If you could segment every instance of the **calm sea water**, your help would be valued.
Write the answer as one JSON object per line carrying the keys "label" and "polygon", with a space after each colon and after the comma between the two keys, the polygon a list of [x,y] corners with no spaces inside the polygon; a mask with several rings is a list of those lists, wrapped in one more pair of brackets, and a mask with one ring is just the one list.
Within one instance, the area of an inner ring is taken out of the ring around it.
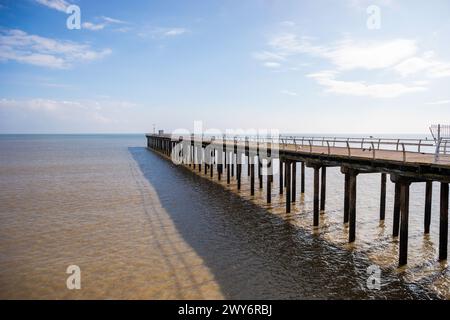
{"label": "calm sea water", "polygon": [[[358,176],[357,223],[357,239],[354,245],[347,244],[347,227],[343,225],[343,176],[338,169],[328,168],[327,173],[327,208],[321,218],[319,230],[312,230],[312,176],[309,169],[306,173],[306,193],[294,206],[291,214],[284,213],[284,199],[278,196],[277,177],[273,187],[273,204],[265,205],[265,190],[256,192],[255,197],[250,197],[247,175],[243,174],[244,184],[239,197],[234,180],[230,186],[183,167],[178,167],[159,155],[146,149],[145,135],[33,135],[0,136],[0,298],[126,298],[162,299],[167,298],[333,298],[444,298],[449,299],[450,275],[447,264],[437,262],[439,210],[439,187],[434,185],[431,235],[423,235],[424,184],[412,184],[410,198],[409,262],[406,268],[397,270],[398,240],[391,238],[392,221],[393,185],[388,181],[386,222],[379,224],[378,217],[380,174],[367,174]],[[68,290],[66,286],[66,267],[74,264],[81,268],[81,290]],[[375,264],[381,268],[381,290],[367,289],[367,267]]]}

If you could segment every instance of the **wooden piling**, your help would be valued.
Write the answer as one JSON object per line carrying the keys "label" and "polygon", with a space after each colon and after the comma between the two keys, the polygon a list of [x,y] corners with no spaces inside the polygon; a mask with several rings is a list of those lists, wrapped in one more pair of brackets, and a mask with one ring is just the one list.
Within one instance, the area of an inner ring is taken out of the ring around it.
{"label": "wooden piling", "polygon": [[349,178],[349,243],[351,243],[355,241],[356,235],[356,210],[357,182],[357,173],[353,172],[351,172]]}
{"label": "wooden piling", "polygon": [[301,162],[301,193],[304,194],[305,192],[305,163],[303,162]]}
{"label": "wooden piling", "polygon": [[320,205],[320,211],[323,212],[325,211],[326,193],[326,168],[324,165],[321,169],[321,186]]}
{"label": "wooden piling", "polygon": [[386,179],[387,181],[386,173],[381,173],[381,181],[380,200],[380,220],[383,221],[385,220],[386,202]]}
{"label": "wooden piling", "polygon": [[315,227],[319,226],[319,172],[320,168],[316,165],[314,168],[314,186],[313,190],[314,194],[313,201],[313,226]]}
{"label": "wooden piling", "polygon": [[396,182],[395,183],[395,190],[394,201],[393,222],[393,237],[398,237],[399,233],[400,219],[400,201],[401,187],[400,183]]}
{"label": "wooden piling", "polygon": [[296,201],[296,171],[297,163],[298,162],[294,161],[292,163],[292,195],[291,200],[294,204]]}
{"label": "wooden piling", "polygon": [[285,164],[285,170],[286,174],[285,178],[286,186],[286,213],[290,213],[291,211],[291,163],[290,161],[286,161]]}
{"label": "wooden piling", "polygon": [[344,223],[348,223],[349,219],[349,195],[350,191],[349,187],[350,177],[349,173],[345,173],[345,177],[344,194]]}
{"label": "wooden piling", "polygon": [[230,184],[230,161],[229,156],[230,158],[230,154],[227,150],[226,155],[226,156],[228,159],[226,166],[227,176],[227,184]]}
{"label": "wooden piling", "polygon": [[[250,185],[251,195],[253,196],[255,192],[255,167],[254,163],[251,163],[250,166]],[[249,159],[250,161],[250,158]]]}
{"label": "wooden piling", "polygon": [[283,169],[283,162],[281,158],[279,160],[279,192],[281,196],[283,193],[284,184],[283,183],[283,174],[284,176]]}
{"label": "wooden piling", "polygon": [[409,192],[410,182],[402,182],[400,188],[400,210],[401,216],[400,233],[399,256],[399,266],[407,265],[408,241],[408,235],[409,213]]}
{"label": "wooden piling", "polygon": [[432,203],[432,181],[428,181],[426,183],[425,198],[425,202],[424,223],[424,232],[425,234],[429,234],[430,230],[431,217]]}
{"label": "wooden piling", "polygon": [[439,243],[439,260],[447,260],[448,235],[448,212],[449,190],[449,183],[441,183],[440,196],[440,220]]}
{"label": "wooden piling", "polygon": [[267,203],[271,203],[271,175],[269,173],[269,163],[267,163],[267,173],[266,177],[267,181],[266,180],[267,186]]}

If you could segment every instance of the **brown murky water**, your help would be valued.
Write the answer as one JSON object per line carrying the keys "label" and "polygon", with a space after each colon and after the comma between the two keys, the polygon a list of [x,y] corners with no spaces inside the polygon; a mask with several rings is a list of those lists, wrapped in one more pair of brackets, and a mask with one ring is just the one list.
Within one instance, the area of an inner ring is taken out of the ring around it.
{"label": "brown murky water", "polygon": [[[178,167],[159,155],[146,149],[144,136],[119,136],[0,136],[0,298],[36,298],[45,299],[66,298],[132,299],[199,298],[308,298],[449,298],[450,275],[446,264],[437,263],[438,201],[439,189],[435,184],[431,236],[423,236],[423,210],[424,186],[415,183],[411,189],[409,264],[405,270],[396,269],[398,244],[391,236],[393,192],[392,184],[388,183],[387,215],[384,225],[378,223],[379,175],[371,174],[358,176],[357,241],[352,247],[347,244],[347,229],[342,223],[343,191],[343,176],[336,170],[328,169],[327,186],[327,211],[321,217],[320,231],[312,231],[312,173],[307,169],[307,191],[289,214],[284,213],[284,199],[277,195],[277,177],[273,187],[273,205],[265,205],[265,191],[258,191],[251,198],[245,172],[243,187],[238,197],[235,182],[230,187],[224,182],[211,183],[210,179],[187,168]],[[67,290],[66,285],[66,267],[73,264],[81,267],[81,290]],[[382,268],[381,290],[369,290],[366,285],[368,265],[377,264]]]}

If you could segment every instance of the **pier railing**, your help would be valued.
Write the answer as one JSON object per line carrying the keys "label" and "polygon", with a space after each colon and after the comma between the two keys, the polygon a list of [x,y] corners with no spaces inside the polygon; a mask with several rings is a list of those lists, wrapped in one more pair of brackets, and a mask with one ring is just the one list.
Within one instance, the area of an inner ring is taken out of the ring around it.
{"label": "pier railing", "polygon": [[[403,160],[405,163],[409,153],[416,154],[434,154],[436,149],[436,144],[432,139],[392,138],[360,137],[321,137],[303,136],[281,135],[276,137],[258,136],[229,136],[223,135],[222,141],[233,141],[238,144],[249,143],[255,143],[259,144],[268,143],[278,143],[281,149],[307,152],[312,153],[316,152],[318,147],[322,147],[320,149],[322,153],[332,154],[337,148],[345,150],[346,155],[350,156],[360,154],[362,150],[365,154],[369,153],[374,160],[380,151],[394,151],[401,152]],[[445,161],[450,161],[450,152],[448,152],[450,145],[450,140],[445,140],[438,146],[441,155],[445,155],[438,160]],[[215,136],[202,136],[202,141],[211,142],[217,140]]]}

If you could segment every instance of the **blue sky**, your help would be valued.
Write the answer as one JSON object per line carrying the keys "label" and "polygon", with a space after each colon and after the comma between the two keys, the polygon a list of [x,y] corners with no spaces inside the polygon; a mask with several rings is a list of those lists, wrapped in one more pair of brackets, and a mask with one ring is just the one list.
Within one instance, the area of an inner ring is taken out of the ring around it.
{"label": "blue sky", "polygon": [[[221,129],[276,128],[283,132],[324,133],[425,133],[430,123],[448,123],[450,118],[450,18],[450,2],[446,0],[415,1],[411,0],[339,0],[290,1],[286,0],[207,1],[27,0],[0,0],[0,133],[51,133],[152,132],[153,124],[162,129],[192,128],[194,120],[202,120],[204,127]],[[80,6],[82,29],[70,30],[65,26],[69,15],[64,11],[69,4]],[[371,15],[366,9],[375,4],[380,10],[380,29],[369,29],[366,22]]]}

